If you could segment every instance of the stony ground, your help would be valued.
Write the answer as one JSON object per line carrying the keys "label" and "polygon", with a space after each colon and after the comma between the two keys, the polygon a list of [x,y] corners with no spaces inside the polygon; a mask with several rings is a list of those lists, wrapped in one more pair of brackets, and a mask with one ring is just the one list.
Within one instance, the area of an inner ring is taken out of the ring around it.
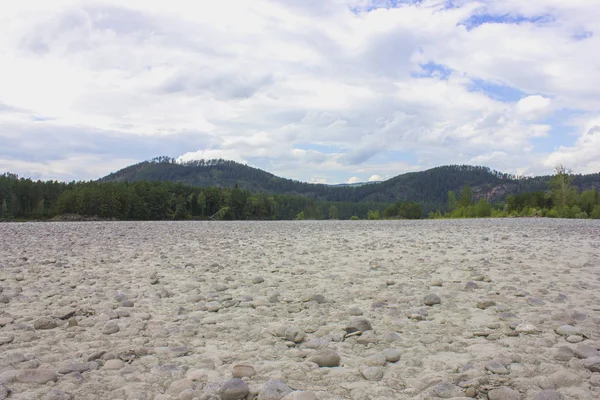
{"label": "stony ground", "polygon": [[282,399],[404,399],[473,398],[495,400],[528,399],[600,399],[600,223],[592,221],[521,220],[288,222],[52,223],[0,224],[0,399]]}

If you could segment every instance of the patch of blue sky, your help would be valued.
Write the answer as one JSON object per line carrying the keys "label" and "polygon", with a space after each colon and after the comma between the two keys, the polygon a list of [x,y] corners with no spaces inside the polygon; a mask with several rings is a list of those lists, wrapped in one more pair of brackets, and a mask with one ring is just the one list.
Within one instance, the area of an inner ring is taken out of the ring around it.
{"label": "patch of blue sky", "polygon": [[510,86],[479,79],[472,79],[469,90],[473,92],[481,92],[498,101],[507,102],[515,102],[528,95],[520,90]]}
{"label": "patch of blue sky", "polygon": [[555,17],[547,14],[531,17],[527,17],[520,15],[510,14],[496,15],[481,13],[472,16],[460,24],[470,30],[485,24],[492,24],[496,23],[501,24],[513,24],[532,23],[541,25],[551,23],[555,21]]}
{"label": "patch of blue sky", "polygon": [[409,164],[416,164],[418,161],[416,154],[411,150],[402,151],[396,150],[391,150],[389,151],[381,152],[369,160],[369,163],[380,164],[386,164],[394,162],[405,162]]}
{"label": "patch of blue sky", "polygon": [[431,62],[429,62],[424,64],[420,64],[421,71],[411,73],[412,77],[420,78],[425,77],[435,77],[440,79],[445,80],[451,75],[452,71],[451,69],[444,65]]}
{"label": "patch of blue sky", "polygon": [[350,9],[353,13],[358,14],[372,11],[383,8],[396,8],[405,5],[414,4],[418,4],[422,2],[422,0],[371,0],[368,5],[354,6],[350,7]]}
{"label": "patch of blue sky", "polygon": [[577,139],[583,132],[579,131],[572,121],[579,116],[583,114],[583,112],[575,110],[560,110],[551,116],[542,120],[538,121],[538,123],[552,126],[550,131],[545,137],[533,138],[531,141],[534,146],[536,152],[550,152],[554,151],[562,146],[572,146]]}

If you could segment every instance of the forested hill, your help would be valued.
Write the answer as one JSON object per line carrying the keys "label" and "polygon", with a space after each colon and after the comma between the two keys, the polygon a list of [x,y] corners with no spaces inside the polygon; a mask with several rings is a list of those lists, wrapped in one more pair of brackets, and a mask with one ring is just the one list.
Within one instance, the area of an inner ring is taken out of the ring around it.
{"label": "forested hill", "polygon": [[[132,182],[145,180],[154,181],[169,181],[197,186],[208,186],[231,187],[237,184],[241,188],[257,193],[283,194],[308,196],[317,200],[334,201],[367,202],[389,203],[399,201],[414,201],[423,204],[425,210],[432,210],[442,207],[447,201],[447,194],[450,190],[458,192],[465,186],[470,186],[476,198],[484,198],[492,202],[502,200],[509,194],[546,190],[549,176],[530,178],[519,178],[515,176],[498,172],[488,168],[462,165],[442,166],[424,171],[402,174],[383,182],[359,186],[338,186],[306,183],[278,177],[268,172],[232,161],[220,160],[202,160],[180,164],[167,157],[160,157],[152,160],[139,163],[128,167],[104,177],[100,181],[123,181]],[[573,183],[579,190],[600,189],[600,174],[577,175]]]}

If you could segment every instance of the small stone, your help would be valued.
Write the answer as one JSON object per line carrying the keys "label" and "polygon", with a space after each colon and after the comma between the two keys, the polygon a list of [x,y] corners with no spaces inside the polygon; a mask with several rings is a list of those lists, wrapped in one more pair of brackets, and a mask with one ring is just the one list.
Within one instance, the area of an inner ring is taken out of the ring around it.
{"label": "small stone", "polygon": [[346,327],[345,330],[347,333],[351,333],[359,331],[362,332],[372,330],[372,328],[371,324],[369,320],[364,318],[355,318],[357,319],[353,319]]}
{"label": "small stone", "polygon": [[539,330],[535,325],[526,323],[524,324],[520,324],[516,326],[515,331],[519,333],[528,334],[534,334],[539,332]]}
{"label": "small stone", "polygon": [[590,377],[589,381],[590,385],[594,387],[600,387],[600,374],[594,374]]}
{"label": "small stone", "polygon": [[223,400],[233,400],[244,399],[247,395],[249,391],[249,388],[246,382],[238,378],[234,378],[228,380],[221,383],[218,390],[219,397]]}
{"label": "small stone", "polygon": [[10,394],[11,393],[9,389],[4,386],[1,386],[0,384],[0,400],[4,400],[7,399]]}
{"label": "small stone", "polygon": [[583,344],[579,344],[574,348],[574,353],[577,357],[581,359],[585,359],[599,356],[600,354],[596,348],[589,345]]}
{"label": "small stone", "polygon": [[582,336],[575,335],[571,335],[566,337],[566,341],[573,344],[582,342],[584,340]]}
{"label": "small stone", "polygon": [[400,350],[391,348],[387,348],[389,349],[385,349],[381,352],[384,356],[388,362],[394,363],[400,360],[401,354]]}
{"label": "small stone", "polygon": [[472,290],[480,288],[478,287],[480,286],[476,283],[472,281],[470,281],[466,283],[464,289],[467,290]]}
{"label": "small stone", "polygon": [[127,299],[120,301],[120,306],[122,307],[129,308],[134,307],[134,302],[131,300]]}
{"label": "small stone", "polygon": [[316,294],[309,297],[309,301],[315,301],[319,304],[323,304],[326,303],[326,300],[324,296],[319,294]]}
{"label": "small stone", "polygon": [[367,367],[362,369],[361,372],[362,376],[367,380],[372,381],[380,381],[383,377],[384,372],[382,367],[374,366],[370,366],[372,367]]}
{"label": "small stone", "polygon": [[484,310],[490,307],[495,306],[496,306],[496,302],[492,300],[483,300],[478,302],[477,303],[477,308]]}
{"label": "small stone", "polygon": [[14,340],[14,335],[9,333],[2,333],[4,334],[0,334],[0,345],[9,344]]}
{"label": "small stone", "polygon": [[440,398],[445,398],[462,397],[464,393],[460,388],[450,383],[446,382],[441,382],[436,385],[433,389],[433,394]]}
{"label": "small stone", "polygon": [[320,350],[311,356],[308,360],[315,363],[320,367],[335,367],[339,366],[341,359],[337,352],[330,350]]}
{"label": "small stone", "polygon": [[557,348],[554,350],[554,358],[559,361],[569,361],[574,355],[574,351],[569,347],[566,346],[562,346]]}
{"label": "small stone", "polygon": [[303,341],[306,336],[306,334],[298,329],[294,327],[290,327],[285,330],[284,337],[286,340],[291,341],[295,343],[299,343]]}
{"label": "small stone", "polygon": [[521,397],[519,392],[511,388],[504,386],[497,388],[492,390],[488,392],[488,400],[520,400]]}
{"label": "small stone", "polygon": [[3,327],[10,324],[14,322],[14,319],[10,317],[2,317],[4,318],[0,318],[0,327]]}
{"label": "small stone", "polygon": [[58,378],[56,373],[54,371],[43,369],[25,369],[19,371],[15,378],[18,382],[25,383],[45,384],[51,381],[57,381]]}
{"label": "small stone", "polygon": [[492,360],[486,364],[485,369],[495,374],[504,375],[509,374],[509,372],[504,365],[496,361]]}
{"label": "small stone", "polygon": [[359,316],[363,315],[363,311],[358,307],[354,306],[348,309],[348,314],[352,316]]}
{"label": "small stone", "polygon": [[253,284],[259,284],[264,282],[265,281],[263,277],[261,276],[257,276],[253,278],[252,281]]}
{"label": "small stone", "polygon": [[110,335],[116,333],[120,331],[120,329],[118,325],[114,323],[107,323],[104,327],[102,331],[102,333],[106,335]]}
{"label": "small stone", "polygon": [[561,393],[554,390],[544,390],[540,392],[534,397],[534,400],[564,400],[564,396]]}
{"label": "small stone", "polygon": [[264,384],[258,395],[257,400],[279,400],[294,391],[284,382],[280,380],[270,380]]}
{"label": "small stone", "polygon": [[256,373],[255,369],[252,366],[244,364],[237,364],[232,367],[232,375],[234,378],[253,377]]}
{"label": "small stone", "polygon": [[529,297],[527,300],[527,304],[531,306],[541,306],[545,304],[546,303],[542,300],[538,298],[533,297]]}
{"label": "small stone", "polygon": [[580,329],[574,326],[570,325],[563,325],[555,329],[556,333],[562,336],[577,335],[582,335],[582,333]]}
{"label": "small stone", "polygon": [[54,316],[59,319],[63,320],[67,320],[75,315],[76,311],[75,309],[67,308],[60,310],[56,312]]}
{"label": "small stone", "polygon": [[441,302],[441,300],[439,296],[435,294],[431,293],[432,294],[427,294],[423,299],[423,304],[425,304],[427,306],[431,306],[442,303]]}
{"label": "small stone", "polygon": [[317,400],[316,394],[314,392],[310,391],[295,391],[288,394],[281,399],[282,400]]}
{"label": "small stone", "polygon": [[189,389],[193,389],[195,387],[195,383],[191,380],[186,378],[182,379],[176,380],[170,384],[166,392],[168,394],[172,396],[176,396],[178,395],[185,390]]}
{"label": "small stone", "polygon": [[103,367],[103,369],[108,370],[119,370],[124,367],[124,363],[122,360],[118,359],[107,360]]}
{"label": "small stone", "polygon": [[40,317],[34,321],[33,327],[37,330],[46,330],[53,329],[57,327],[57,324],[53,318],[47,317]]}
{"label": "small stone", "polygon": [[366,365],[371,366],[385,366],[387,362],[387,360],[385,356],[381,353],[376,353],[366,358],[365,361]]}
{"label": "small stone", "polygon": [[585,359],[583,365],[584,367],[592,372],[600,372],[600,356],[596,356]]}
{"label": "small stone", "polygon": [[477,393],[477,389],[476,388],[471,386],[472,387],[468,387],[465,391],[465,396],[468,397],[472,398],[476,397]]}

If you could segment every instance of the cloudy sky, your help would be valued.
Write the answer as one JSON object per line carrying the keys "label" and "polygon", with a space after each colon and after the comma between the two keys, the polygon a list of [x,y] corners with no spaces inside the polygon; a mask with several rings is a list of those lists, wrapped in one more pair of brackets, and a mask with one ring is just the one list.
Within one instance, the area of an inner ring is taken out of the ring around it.
{"label": "cloudy sky", "polygon": [[305,181],[335,183],[391,177],[401,173],[449,164],[484,165],[505,172],[529,175],[548,173],[560,162],[580,173],[600,172],[600,9],[597,0],[233,0],[125,0],[121,1],[21,0],[3,3],[0,18],[0,170],[38,179],[94,179],[147,158],[164,155],[182,159],[215,158],[233,159],[287,177]]}

